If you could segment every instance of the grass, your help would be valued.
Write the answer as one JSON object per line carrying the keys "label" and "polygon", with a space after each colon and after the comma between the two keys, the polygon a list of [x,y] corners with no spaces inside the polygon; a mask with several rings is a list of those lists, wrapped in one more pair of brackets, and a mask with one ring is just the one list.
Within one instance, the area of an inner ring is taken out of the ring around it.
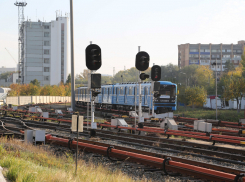
{"label": "grass", "polygon": [[[216,119],[216,110],[213,110],[201,108],[196,108],[192,109],[191,107],[187,107],[186,111],[185,108],[183,106],[179,106],[177,110],[178,111],[174,111],[174,114],[179,114],[177,115],[187,117],[194,118],[211,119]],[[237,110],[218,110],[217,113],[217,119],[220,120],[225,121],[238,122],[240,118],[244,118],[244,110],[241,110],[240,113],[237,113]]]}
{"label": "grass", "polygon": [[17,182],[73,182],[90,181],[95,182],[99,181],[112,182],[129,181],[133,181],[130,177],[117,170],[114,172],[109,171],[107,168],[101,165],[86,164],[83,160],[78,160],[78,171],[76,176],[74,173],[75,167],[75,163],[71,154],[67,153],[62,157],[58,157],[54,155],[50,152],[45,150],[41,147],[37,147],[23,143],[19,141],[2,137],[0,140],[0,166],[6,169],[4,172],[5,177],[12,181]]}

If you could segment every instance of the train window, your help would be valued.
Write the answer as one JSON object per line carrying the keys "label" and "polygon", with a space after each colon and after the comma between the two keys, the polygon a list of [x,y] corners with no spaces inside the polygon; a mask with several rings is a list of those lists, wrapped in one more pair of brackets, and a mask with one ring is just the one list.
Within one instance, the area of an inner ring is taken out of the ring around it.
{"label": "train window", "polygon": [[120,87],[117,87],[116,94],[119,95],[119,90],[120,92],[119,88]]}
{"label": "train window", "polygon": [[176,94],[175,87],[176,86],[171,86],[173,85],[169,86],[167,86],[163,87],[165,86],[162,87],[161,85],[160,90],[160,94],[163,95],[169,96],[174,98]]}
{"label": "train window", "polygon": [[148,95],[148,87],[145,87],[144,91],[145,89],[144,95]]}
{"label": "train window", "polygon": [[129,95],[132,95],[132,87],[129,87]]}
{"label": "train window", "polygon": [[134,95],[137,95],[137,87],[134,87]]}
{"label": "train window", "polygon": [[120,95],[123,95],[124,93],[124,89],[123,88],[125,87],[120,87]]}

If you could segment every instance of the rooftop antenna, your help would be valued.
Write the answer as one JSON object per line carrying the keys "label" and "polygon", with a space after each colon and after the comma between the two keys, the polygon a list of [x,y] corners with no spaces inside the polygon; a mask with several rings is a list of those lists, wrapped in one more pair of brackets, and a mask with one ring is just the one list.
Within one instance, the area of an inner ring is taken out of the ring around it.
{"label": "rooftop antenna", "polygon": [[13,4],[17,6],[18,6],[18,54],[19,68],[18,72],[19,76],[20,84],[24,84],[24,7],[28,4],[24,1],[20,2],[15,1],[17,2]]}
{"label": "rooftop antenna", "polygon": [[37,8],[36,10],[36,22],[37,20]]}

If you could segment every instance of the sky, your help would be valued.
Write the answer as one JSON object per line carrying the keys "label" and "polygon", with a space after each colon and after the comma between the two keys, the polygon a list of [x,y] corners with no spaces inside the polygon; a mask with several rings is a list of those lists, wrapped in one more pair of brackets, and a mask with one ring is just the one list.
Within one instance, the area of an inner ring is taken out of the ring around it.
{"label": "sky", "polygon": [[[86,68],[85,61],[85,48],[89,45],[90,41],[100,46],[102,51],[102,66],[97,72],[99,73],[112,75],[114,66],[116,72],[121,70],[128,69],[135,66],[135,57],[138,51],[138,46],[141,46],[140,50],[147,52],[150,56],[150,66],[154,64],[161,65],[166,65],[170,63],[178,65],[178,45],[188,43],[194,44],[199,43],[205,44],[210,43],[217,44],[221,43],[228,44],[236,44],[238,40],[245,40],[245,25],[244,21],[245,9],[245,0],[207,0],[203,1],[195,0],[91,0],[87,1],[77,0],[73,0],[74,22],[74,40],[75,74],[79,74]],[[14,4],[17,0],[0,0],[0,66],[11,67],[15,67],[18,60],[18,9]],[[27,4],[24,11],[25,17],[34,21],[39,20],[49,22],[56,19],[56,10],[60,10],[63,15],[70,12],[70,0],[26,0]],[[8,53],[4,48],[7,48],[13,58]]]}

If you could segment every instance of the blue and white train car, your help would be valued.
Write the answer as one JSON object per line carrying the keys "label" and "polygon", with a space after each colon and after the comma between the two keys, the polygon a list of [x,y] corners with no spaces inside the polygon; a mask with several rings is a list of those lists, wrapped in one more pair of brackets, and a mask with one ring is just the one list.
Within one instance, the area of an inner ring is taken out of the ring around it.
{"label": "blue and white train car", "polygon": [[[120,84],[118,83],[114,85],[105,85],[101,86],[101,93],[96,97],[95,102],[96,106],[105,108],[109,109],[126,110],[134,110],[135,102],[137,107],[139,104],[139,85],[135,83],[122,83]],[[176,91],[177,93],[177,85],[173,83],[166,81],[160,81],[160,97],[155,100],[154,105],[154,109],[156,113],[160,113],[169,112],[176,110],[177,100]],[[142,106],[143,110],[152,109],[152,97],[153,99],[152,93],[151,82],[145,82],[141,84]],[[90,94],[89,90],[85,87],[81,87],[76,90],[76,98],[77,104],[85,104],[90,101]]]}

